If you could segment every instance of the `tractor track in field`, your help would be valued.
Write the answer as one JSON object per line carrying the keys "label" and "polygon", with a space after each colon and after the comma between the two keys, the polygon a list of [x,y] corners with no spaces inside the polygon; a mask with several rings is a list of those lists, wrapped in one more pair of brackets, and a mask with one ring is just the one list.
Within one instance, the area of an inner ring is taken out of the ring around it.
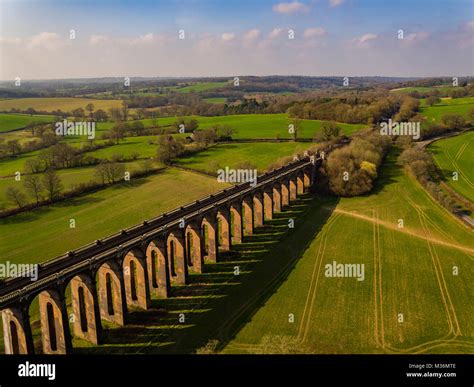
{"label": "tractor track in field", "polygon": [[[235,311],[217,331],[217,337],[224,337],[228,336],[228,331],[233,323],[243,314],[251,307],[260,300],[263,295],[271,288],[282,278],[292,271],[295,264],[294,260],[287,262],[275,276],[275,277],[257,292],[253,298],[246,302],[242,304],[240,308]],[[260,344],[254,344],[234,343],[231,347],[258,347]],[[326,208],[320,207],[324,210]]]}
{"label": "tractor track in field", "polygon": [[314,265],[311,279],[301,320],[298,332],[297,338],[302,344],[306,340],[310,325],[311,320],[311,316],[315,301],[317,287],[319,282],[320,275],[323,259],[325,253],[328,235],[329,231],[340,216],[336,214],[328,223],[322,236],[318,251]]}
{"label": "tractor track in field", "polygon": [[[379,221],[379,224],[386,228],[405,233],[405,234],[419,238],[419,239],[428,240],[433,243],[449,247],[472,254],[474,254],[474,249],[470,248],[457,244],[452,243],[435,238],[432,236],[427,236],[410,230],[397,228],[397,226],[389,222],[385,221]],[[369,222],[376,222],[372,217],[366,215],[360,214],[354,211],[348,211],[335,208],[334,213],[340,213],[349,216],[365,220]]]}
{"label": "tractor track in field", "polygon": [[465,173],[459,166],[457,162],[457,160],[462,154],[465,148],[467,147],[468,143],[465,143],[460,149],[455,157],[451,156],[451,155],[448,149],[445,149],[444,152],[447,157],[451,162],[451,164],[455,167],[457,172],[463,177],[470,188],[474,188],[474,184]]}
{"label": "tractor track in field", "polygon": [[373,236],[374,258],[373,280],[374,298],[374,310],[375,314],[374,323],[374,329],[376,344],[377,348],[385,349],[385,335],[383,315],[383,291],[381,251],[380,244],[380,236],[379,217],[378,210],[373,209],[373,214],[375,221],[373,224]]}
{"label": "tractor track in field", "polygon": [[429,252],[431,257],[443,303],[445,310],[449,330],[447,334],[440,338],[425,342],[421,344],[408,348],[396,348],[391,346],[387,346],[388,351],[392,353],[405,354],[420,354],[437,347],[455,344],[474,349],[474,342],[459,340],[458,337],[461,336],[461,332],[455,309],[448,291],[446,282],[443,274],[441,265],[435,248],[431,242],[432,236],[427,223],[427,219],[429,219],[420,206],[408,199],[409,204],[414,208],[418,215],[423,230],[427,236],[426,240],[428,244]]}
{"label": "tractor track in field", "polygon": [[456,337],[461,335],[459,324],[453,303],[450,296],[439,257],[437,252],[430,240],[431,240],[432,235],[426,221],[426,216],[421,208],[413,202],[411,204],[417,212],[425,234],[428,236],[427,241],[430,253],[437,278],[439,287],[446,310],[450,326],[450,333],[453,333]]}
{"label": "tractor track in field", "polygon": [[[324,254],[325,247],[329,230],[339,216],[337,215],[333,217],[326,223],[324,231],[321,232],[321,237],[317,255],[314,265],[311,279],[301,320],[296,339],[300,342],[303,343],[306,337],[310,324],[310,316],[314,302],[319,274]],[[248,351],[256,348],[260,348],[261,344],[234,343],[228,348],[233,348],[242,349]],[[258,294],[267,292],[266,288],[279,278],[276,278],[266,287],[259,292]],[[259,296],[256,296],[254,300],[249,302],[247,307],[257,300]],[[289,269],[284,268],[281,275],[285,274]],[[318,268],[318,274],[315,273]],[[291,264],[289,268],[291,272]]]}

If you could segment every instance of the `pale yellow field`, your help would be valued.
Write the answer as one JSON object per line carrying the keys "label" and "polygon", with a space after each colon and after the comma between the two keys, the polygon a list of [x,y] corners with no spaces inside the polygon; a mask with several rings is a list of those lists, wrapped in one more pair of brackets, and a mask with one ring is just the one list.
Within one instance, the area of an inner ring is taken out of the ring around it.
{"label": "pale yellow field", "polygon": [[68,112],[74,109],[81,107],[85,109],[85,106],[91,102],[94,106],[95,110],[101,109],[107,111],[109,108],[121,106],[122,101],[118,100],[107,100],[83,98],[23,98],[19,99],[6,99],[0,101],[0,111],[10,111],[10,109],[15,108],[25,110],[31,107],[38,111],[45,111],[49,112],[60,109],[65,112]]}

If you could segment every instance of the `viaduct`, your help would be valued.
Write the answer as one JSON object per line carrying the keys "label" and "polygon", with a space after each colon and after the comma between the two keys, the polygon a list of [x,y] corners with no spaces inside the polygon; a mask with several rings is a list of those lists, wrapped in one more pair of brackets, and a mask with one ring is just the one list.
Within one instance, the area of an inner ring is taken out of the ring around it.
{"label": "viaduct", "polygon": [[[72,352],[71,334],[95,344],[101,344],[101,320],[107,320],[120,326],[127,323],[128,308],[137,307],[145,310],[149,308],[151,296],[165,298],[169,296],[171,284],[188,284],[188,269],[199,273],[203,271],[204,257],[209,262],[218,262],[219,252],[231,250],[232,244],[242,242],[243,234],[251,235],[255,227],[263,227],[264,220],[272,219],[274,213],[289,205],[313,183],[316,168],[322,158],[306,154],[300,159],[296,158],[288,164],[259,176],[256,184],[242,183],[223,190],[119,232],[48,261],[39,265],[37,281],[32,282],[30,278],[23,277],[9,278],[0,285],[0,308],[2,312],[5,349],[6,354],[34,354],[34,346],[29,311],[32,301],[38,296],[41,331],[42,352],[46,354],[66,354]],[[73,319],[68,318],[65,292],[70,285]]]}

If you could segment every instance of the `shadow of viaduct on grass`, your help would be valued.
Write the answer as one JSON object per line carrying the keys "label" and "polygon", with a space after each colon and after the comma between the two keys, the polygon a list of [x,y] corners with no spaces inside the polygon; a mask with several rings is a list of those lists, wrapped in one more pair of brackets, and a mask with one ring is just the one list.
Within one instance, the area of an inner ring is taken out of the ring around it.
{"label": "shadow of viaduct on grass", "polygon": [[[134,310],[130,313],[128,325],[121,327],[104,325],[103,334],[103,345],[93,346],[80,339],[74,339],[75,353],[107,353],[111,354],[134,353],[194,353],[198,349],[203,347],[211,340],[218,340],[217,350],[222,349],[265,303],[286,279],[293,268],[329,218],[338,201],[336,198],[320,198],[307,194],[280,213],[276,213],[273,220],[266,222],[265,227],[254,229],[254,235],[244,237],[243,243],[233,245],[232,251],[225,254],[221,253],[219,263],[206,263],[203,274],[190,274],[190,284],[183,286],[173,286],[170,299],[152,299],[152,308],[147,311]],[[292,230],[288,226],[289,219],[295,219],[295,225]],[[184,314],[185,322],[179,322],[180,314]],[[235,276],[236,266],[241,273]]]}

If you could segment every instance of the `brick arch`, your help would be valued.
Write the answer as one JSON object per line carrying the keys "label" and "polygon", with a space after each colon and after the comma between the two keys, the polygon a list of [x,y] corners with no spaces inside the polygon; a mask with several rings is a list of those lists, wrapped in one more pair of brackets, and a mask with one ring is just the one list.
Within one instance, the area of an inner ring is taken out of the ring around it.
{"label": "brick arch", "polygon": [[124,277],[122,268],[117,261],[112,259],[102,264],[98,269],[97,274],[98,293],[100,314],[101,318],[107,321],[112,322],[123,327],[126,321],[128,312],[126,303]]}
{"label": "brick arch", "polygon": [[186,263],[185,248],[185,241],[184,230],[180,229],[176,229],[169,233],[167,237],[167,246],[170,268],[170,277],[172,281],[180,285],[188,283],[188,268]]}
{"label": "brick arch", "polygon": [[2,310],[2,314],[4,338],[5,354],[34,354],[34,345],[30,322],[29,320],[28,305],[24,307],[13,307]]}
{"label": "brick arch", "polygon": [[69,319],[72,324],[74,335],[95,344],[99,344],[102,330],[101,325],[100,312],[95,279],[87,273],[82,273],[73,277],[69,282],[71,293],[72,314]]}
{"label": "brick arch", "polygon": [[270,220],[273,219],[273,188],[272,184],[269,184],[264,187],[263,194],[263,203],[264,215],[264,219]]}
{"label": "brick arch", "polygon": [[203,243],[203,254],[209,262],[215,263],[218,259],[218,225],[217,212],[211,212],[202,218],[201,223],[201,232]]}
{"label": "brick arch", "polygon": [[42,351],[46,354],[65,354],[70,353],[72,349],[71,336],[69,329],[69,320],[67,314],[64,289],[59,287],[56,289],[47,289],[38,294],[41,329]]}
{"label": "brick arch", "polygon": [[253,195],[246,195],[242,200],[242,214],[243,228],[246,235],[252,235],[254,231],[255,223],[254,218],[254,214]]}
{"label": "brick arch", "polygon": [[241,200],[237,200],[231,203],[230,210],[230,215],[231,213],[230,220],[231,220],[230,227],[230,233],[232,237],[232,243],[242,243],[243,235],[243,229],[242,208],[242,204]]}
{"label": "brick arch", "polygon": [[282,208],[282,190],[280,182],[275,182],[272,184],[272,188],[273,198],[272,196],[273,202],[273,211],[276,212],[281,212]]}
{"label": "brick arch", "polygon": [[298,171],[296,174],[297,196],[298,195],[300,195],[304,193],[304,174],[302,171]]}
{"label": "brick arch", "polygon": [[290,176],[288,180],[289,182],[288,187],[289,185],[289,198],[290,202],[296,200],[297,198],[297,178],[296,174],[294,174]]}
{"label": "brick arch", "polygon": [[284,179],[280,181],[281,193],[281,202],[282,208],[283,208],[290,205],[290,190],[289,181],[288,179]]}
{"label": "brick arch", "polygon": [[162,236],[148,242],[145,248],[148,272],[150,294],[162,298],[167,298],[170,293],[170,272],[168,254],[166,242]]}
{"label": "brick arch", "polygon": [[202,223],[198,220],[190,223],[186,226],[185,231],[185,252],[186,260],[188,267],[192,267],[193,271],[198,273],[202,273],[204,264],[203,255],[203,248],[202,227]]}
{"label": "brick arch", "polygon": [[140,308],[146,310],[150,307],[150,292],[148,278],[148,269],[146,263],[146,254],[140,249],[136,248],[128,251],[125,255],[122,262],[122,266],[124,277],[126,300],[128,306]]}
{"label": "brick arch", "polygon": [[230,220],[231,222],[230,210],[230,206],[222,206],[218,211],[216,218],[218,222],[218,244],[220,248],[224,251],[229,251],[232,245],[231,232],[231,227]]}

